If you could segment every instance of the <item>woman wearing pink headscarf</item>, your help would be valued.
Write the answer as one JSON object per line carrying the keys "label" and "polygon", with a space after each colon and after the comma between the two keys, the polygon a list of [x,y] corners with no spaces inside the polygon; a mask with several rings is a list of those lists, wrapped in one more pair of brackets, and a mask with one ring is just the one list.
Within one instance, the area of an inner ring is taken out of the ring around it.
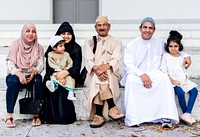
{"label": "woman wearing pink headscarf", "polygon": [[[35,84],[36,99],[42,99],[42,77],[40,74],[43,70],[44,67],[43,48],[37,41],[37,36],[36,27],[33,23],[28,23],[23,26],[21,34],[21,38],[13,42],[12,42],[6,61],[7,59],[7,72],[8,74],[6,78],[7,89],[6,96],[6,106],[7,110],[6,119],[5,124],[6,122],[6,127],[15,127],[16,125],[13,118],[14,107],[20,90],[21,88],[26,87],[32,91],[33,84],[33,80]],[[41,124],[40,120],[39,115],[34,115],[33,118],[32,124],[33,126],[37,126]]]}

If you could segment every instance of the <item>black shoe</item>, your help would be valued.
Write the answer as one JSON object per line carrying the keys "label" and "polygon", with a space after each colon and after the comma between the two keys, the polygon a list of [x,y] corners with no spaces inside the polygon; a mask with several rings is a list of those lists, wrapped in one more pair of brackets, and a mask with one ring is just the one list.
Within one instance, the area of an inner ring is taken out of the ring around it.
{"label": "black shoe", "polygon": [[138,124],[130,126],[131,127],[141,127],[139,126],[141,125]]}
{"label": "black shoe", "polygon": [[163,129],[164,128],[172,128],[172,124],[170,119],[167,119],[163,118],[164,119],[161,119]]}

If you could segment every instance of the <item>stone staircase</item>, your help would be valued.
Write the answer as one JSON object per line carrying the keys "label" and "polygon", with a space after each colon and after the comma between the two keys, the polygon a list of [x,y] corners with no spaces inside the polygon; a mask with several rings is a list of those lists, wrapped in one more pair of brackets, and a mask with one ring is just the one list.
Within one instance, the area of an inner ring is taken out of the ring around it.
{"label": "stone staircase", "polygon": [[[191,56],[192,60],[192,64],[188,71],[190,76],[193,81],[200,85],[200,79],[199,81],[200,75],[200,60],[200,24],[156,24],[156,30],[154,36],[158,36],[164,39],[167,39],[170,30],[177,30],[183,34],[183,44],[187,53]],[[6,87],[5,82],[6,72],[6,68],[5,59],[8,52],[8,48],[11,42],[19,38],[21,31],[23,25],[19,24],[10,24],[8,25],[4,24],[0,24],[0,63],[1,61],[0,73],[0,117],[4,119],[6,110],[5,107],[5,98],[6,90],[5,92]],[[134,38],[140,35],[139,29],[139,25],[133,24],[112,24],[110,34],[119,37],[122,41],[124,47],[130,41]],[[36,24],[38,32],[38,39],[39,43],[43,45],[45,50],[48,45],[48,42],[51,36],[53,36],[60,24]],[[74,31],[76,36],[76,40],[82,47],[85,39],[92,36],[97,34],[96,33],[94,28],[94,24],[73,24]],[[77,118],[83,120],[89,119],[83,106],[83,93],[81,88],[75,90],[77,94],[77,100],[74,102],[77,114]],[[194,107],[193,114],[196,119],[200,119],[200,94],[197,99],[196,103]],[[30,115],[19,115],[18,104],[18,100],[15,109],[15,118],[17,119],[30,118]],[[125,89],[121,88],[121,97],[117,101],[117,103],[122,109],[124,112],[123,99],[124,90]],[[123,75],[123,69],[121,66],[120,70],[120,74]],[[20,93],[19,98],[23,97],[23,93]],[[181,114],[180,108],[178,104],[179,113]],[[178,105],[177,98],[175,99]]]}

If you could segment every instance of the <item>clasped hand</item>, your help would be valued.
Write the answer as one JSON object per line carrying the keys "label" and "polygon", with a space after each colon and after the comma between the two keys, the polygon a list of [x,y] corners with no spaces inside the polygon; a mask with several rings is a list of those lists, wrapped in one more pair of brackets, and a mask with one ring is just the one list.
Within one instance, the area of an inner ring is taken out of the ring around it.
{"label": "clasped hand", "polygon": [[70,73],[66,70],[62,70],[64,71],[61,71],[53,73],[53,74],[59,82],[63,85],[67,84],[66,83],[65,77]]}
{"label": "clasped hand", "polygon": [[20,83],[25,84],[29,83],[33,78],[34,76],[35,75],[39,73],[37,70],[33,70],[32,72],[27,73],[19,72],[21,71],[16,72],[16,74],[18,77],[20,81]]}
{"label": "clasped hand", "polygon": [[108,76],[107,72],[110,68],[110,65],[108,64],[102,64],[98,66],[94,66],[93,69],[94,72],[97,76],[100,81],[104,81],[108,80]]}

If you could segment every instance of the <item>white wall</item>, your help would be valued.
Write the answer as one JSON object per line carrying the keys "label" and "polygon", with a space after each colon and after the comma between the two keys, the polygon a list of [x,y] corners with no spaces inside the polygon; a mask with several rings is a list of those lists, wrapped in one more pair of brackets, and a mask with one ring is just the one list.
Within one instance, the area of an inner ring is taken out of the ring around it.
{"label": "white wall", "polygon": [[170,22],[177,23],[199,23],[200,21],[199,6],[200,8],[200,0],[100,0],[100,7],[102,7],[102,9],[100,9],[100,14],[103,15],[107,15],[113,23],[114,22],[129,22],[133,23],[135,22],[137,23],[142,19],[147,16],[150,16],[157,20],[157,22],[162,22],[166,23],[167,22],[172,23]]}
{"label": "white wall", "polygon": [[[99,14],[108,16],[112,23],[138,23],[143,18],[147,16],[153,17],[156,21],[156,23],[200,23],[200,16],[199,12],[200,0],[143,0],[99,0]],[[2,24],[13,23],[11,24],[23,23],[23,25],[25,21],[32,21],[36,23],[52,23],[53,13],[53,0],[0,0],[0,23]]]}
{"label": "white wall", "polygon": [[0,9],[0,23],[23,23],[26,21],[30,21],[44,23],[51,23],[52,19],[52,3],[51,5],[52,0],[1,0]]}

